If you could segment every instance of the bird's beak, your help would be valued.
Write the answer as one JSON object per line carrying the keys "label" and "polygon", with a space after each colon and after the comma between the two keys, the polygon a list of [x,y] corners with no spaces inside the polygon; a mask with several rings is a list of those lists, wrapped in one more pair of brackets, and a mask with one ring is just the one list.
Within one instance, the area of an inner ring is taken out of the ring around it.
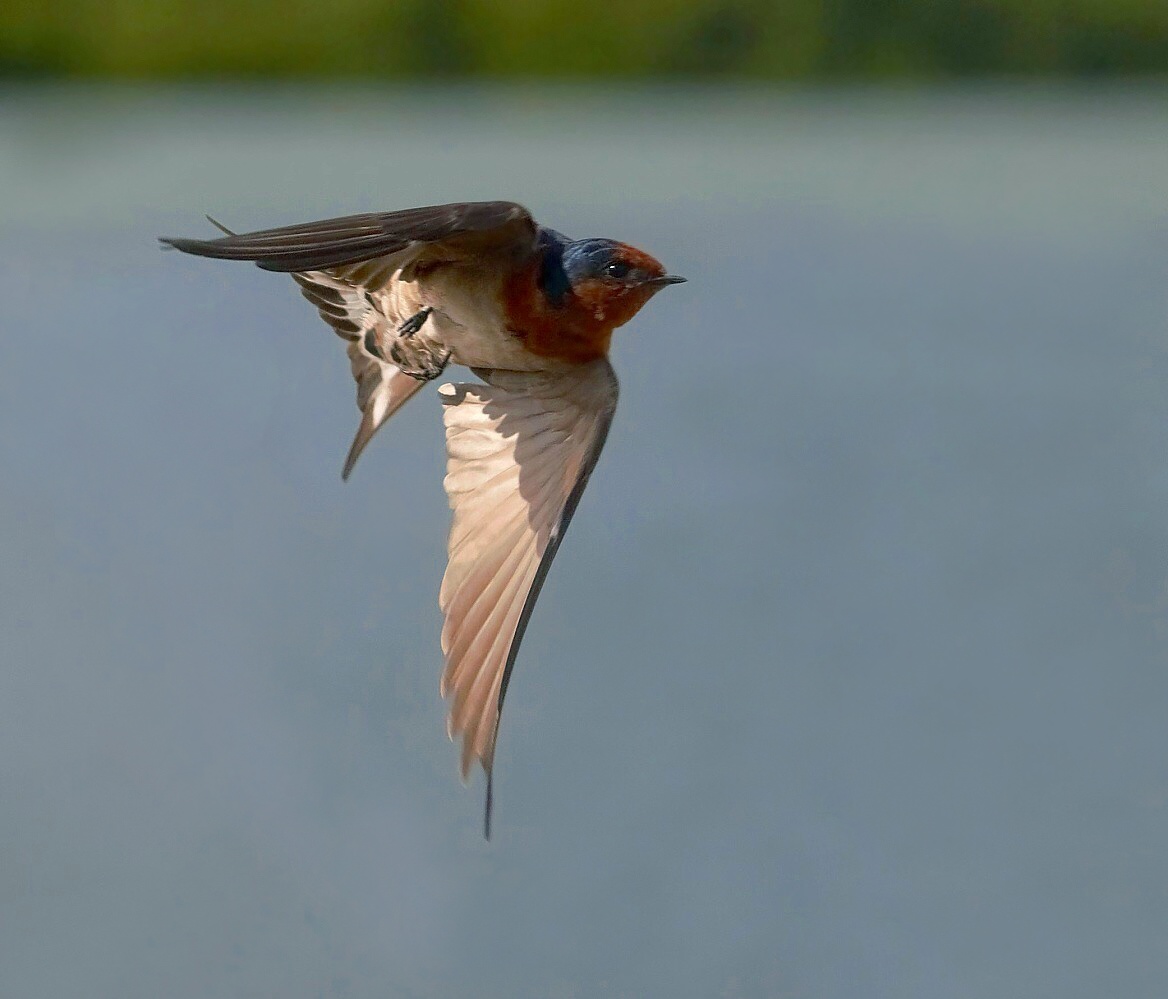
{"label": "bird's beak", "polygon": [[667,274],[662,276],[649,279],[646,284],[652,287],[658,288],[673,284],[685,283],[687,279],[681,276]]}

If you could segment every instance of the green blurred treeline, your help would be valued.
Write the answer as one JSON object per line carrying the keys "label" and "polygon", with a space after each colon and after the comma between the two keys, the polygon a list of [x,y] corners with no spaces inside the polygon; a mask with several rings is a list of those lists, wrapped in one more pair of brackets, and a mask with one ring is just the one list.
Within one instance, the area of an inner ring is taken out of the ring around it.
{"label": "green blurred treeline", "polygon": [[579,77],[656,78],[718,76],[758,79],[932,78],[977,75],[1091,75],[1168,73],[1168,0],[623,0],[587,4],[574,0],[8,0],[0,6],[0,76],[97,76],[134,78],[265,77]]}

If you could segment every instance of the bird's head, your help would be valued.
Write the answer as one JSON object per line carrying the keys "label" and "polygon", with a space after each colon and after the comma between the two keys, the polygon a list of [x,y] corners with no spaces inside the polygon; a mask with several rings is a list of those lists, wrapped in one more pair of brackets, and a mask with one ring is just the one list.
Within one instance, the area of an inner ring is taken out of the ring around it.
{"label": "bird's head", "polygon": [[564,276],[578,305],[591,313],[594,319],[611,329],[627,323],[655,293],[668,285],[684,282],[685,278],[668,274],[662,264],[650,255],[629,245],[608,239],[595,238],[571,242],[564,249],[562,259]]}

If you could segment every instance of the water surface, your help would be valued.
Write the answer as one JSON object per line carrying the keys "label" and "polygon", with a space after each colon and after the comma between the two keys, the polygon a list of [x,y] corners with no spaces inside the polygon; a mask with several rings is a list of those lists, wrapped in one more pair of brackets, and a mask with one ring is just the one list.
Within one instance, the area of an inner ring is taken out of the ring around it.
{"label": "water surface", "polygon": [[[840,93],[73,89],[7,90],[0,116],[0,994],[26,996],[802,996],[832,999],[1159,995],[1168,976],[1168,581],[1165,389],[1168,384],[1168,109],[1162,91]],[[344,352],[284,277],[157,252],[155,235],[208,233],[204,210],[237,228],[475,197],[519,199],[559,230],[635,242],[687,277],[617,336],[622,397],[614,431],[528,631],[499,741],[495,841],[480,840],[481,785],[461,789],[438,695],[438,590],[447,528],[440,406],[425,392],[372,445],[347,486],[338,475],[357,418]]]}

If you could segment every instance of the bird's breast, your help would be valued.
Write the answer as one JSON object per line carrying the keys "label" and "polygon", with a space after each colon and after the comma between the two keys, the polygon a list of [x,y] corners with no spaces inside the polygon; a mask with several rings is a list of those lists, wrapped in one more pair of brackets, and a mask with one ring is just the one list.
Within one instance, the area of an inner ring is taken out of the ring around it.
{"label": "bird's breast", "polygon": [[584,302],[570,293],[560,305],[550,302],[539,282],[540,262],[537,258],[529,265],[509,275],[503,283],[502,295],[507,323],[514,337],[522,342],[530,354],[553,361],[580,365],[607,356],[614,324],[602,306]]}

